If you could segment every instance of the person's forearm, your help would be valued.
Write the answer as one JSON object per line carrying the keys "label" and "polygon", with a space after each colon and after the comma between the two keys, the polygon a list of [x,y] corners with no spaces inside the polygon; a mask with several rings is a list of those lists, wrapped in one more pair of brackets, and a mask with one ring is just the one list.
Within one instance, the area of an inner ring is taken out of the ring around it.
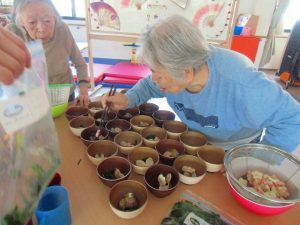
{"label": "person's forearm", "polygon": [[128,98],[128,105],[129,109],[131,107],[137,106],[147,101],[152,98],[157,98],[164,97],[163,93],[162,93],[152,80],[150,76],[139,81],[134,87],[129,90],[126,94]]}

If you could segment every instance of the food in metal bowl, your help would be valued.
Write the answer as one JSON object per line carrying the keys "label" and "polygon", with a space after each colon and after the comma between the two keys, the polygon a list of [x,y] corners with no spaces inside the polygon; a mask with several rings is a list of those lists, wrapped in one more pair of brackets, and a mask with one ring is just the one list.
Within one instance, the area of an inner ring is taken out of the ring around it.
{"label": "food in metal bowl", "polygon": [[239,182],[247,187],[251,188],[261,194],[277,199],[287,199],[290,195],[290,194],[286,185],[285,182],[281,181],[275,174],[270,175],[257,170],[249,170],[246,175],[239,177]]}

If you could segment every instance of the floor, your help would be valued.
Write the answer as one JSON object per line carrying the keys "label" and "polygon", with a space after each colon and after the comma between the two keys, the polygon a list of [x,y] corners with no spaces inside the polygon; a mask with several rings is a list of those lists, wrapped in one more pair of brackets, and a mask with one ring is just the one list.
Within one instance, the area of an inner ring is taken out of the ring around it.
{"label": "floor", "polygon": [[300,104],[300,86],[292,86],[290,87],[286,90],[285,85],[285,83],[281,82],[279,78],[279,76],[276,76],[276,72],[278,72],[275,70],[263,70],[263,72],[264,72],[279,85],[293,96]]}

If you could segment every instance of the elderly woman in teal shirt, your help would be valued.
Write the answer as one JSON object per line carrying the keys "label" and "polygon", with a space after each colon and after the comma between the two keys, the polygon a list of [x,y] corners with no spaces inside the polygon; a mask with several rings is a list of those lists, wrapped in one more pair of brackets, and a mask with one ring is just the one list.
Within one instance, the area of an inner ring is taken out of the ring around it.
{"label": "elderly woman in teal shirt", "polygon": [[71,90],[69,100],[73,101],[75,96],[74,92],[75,86],[72,73],[70,66],[70,60],[75,66],[79,82],[79,94],[78,99],[81,104],[86,106],[89,102],[88,90],[89,84],[87,80],[88,79],[87,70],[87,66],[67,25],[64,23],[50,0],[24,0],[16,3],[14,10],[14,23],[8,25],[8,29],[18,35],[26,42],[36,40],[38,39],[42,41],[47,63],[48,75],[48,80],[50,84],[55,84],[70,83],[74,84]]}
{"label": "elderly woman in teal shirt", "polygon": [[104,105],[109,101],[116,110],[136,106],[147,101],[151,98],[165,97],[168,103],[181,120],[187,124],[189,129],[201,132],[208,137],[209,142],[222,147],[228,150],[237,145],[257,141],[264,144],[270,144],[290,152],[294,151],[300,143],[300,104],[277,84],[271,80],[262,72],[257,70],[247,57],[230,50],[208,45],[198,28],[181,16],[172,16],[158,22],[148,29],[142,38],[142,44],[140,50],[140,57],[142,61],[148,64],[152,71],[152,75],[143,79],[125,94],[117,93],[113,96],[104,95],[101,100]]}

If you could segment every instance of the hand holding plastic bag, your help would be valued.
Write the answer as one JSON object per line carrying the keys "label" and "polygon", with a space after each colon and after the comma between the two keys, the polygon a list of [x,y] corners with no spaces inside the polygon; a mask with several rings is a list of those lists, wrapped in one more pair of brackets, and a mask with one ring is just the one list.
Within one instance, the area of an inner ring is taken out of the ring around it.
{"label": "hand holding plastic bag", "polygon": [[45,188],[60,164],[60,157],[58,140],[55,128],[50,111],[50,106],[46,91],[47,83],[47,79],[45,59],[41,43],[36,43],[29,46],[32,57],[32,69],[26,69],[19,79],[13,85],[7,86],[0,83],[0,170],[0,217],[1,225],[13,225],[25,224],[32,215],[37,202],[42,191]]}

